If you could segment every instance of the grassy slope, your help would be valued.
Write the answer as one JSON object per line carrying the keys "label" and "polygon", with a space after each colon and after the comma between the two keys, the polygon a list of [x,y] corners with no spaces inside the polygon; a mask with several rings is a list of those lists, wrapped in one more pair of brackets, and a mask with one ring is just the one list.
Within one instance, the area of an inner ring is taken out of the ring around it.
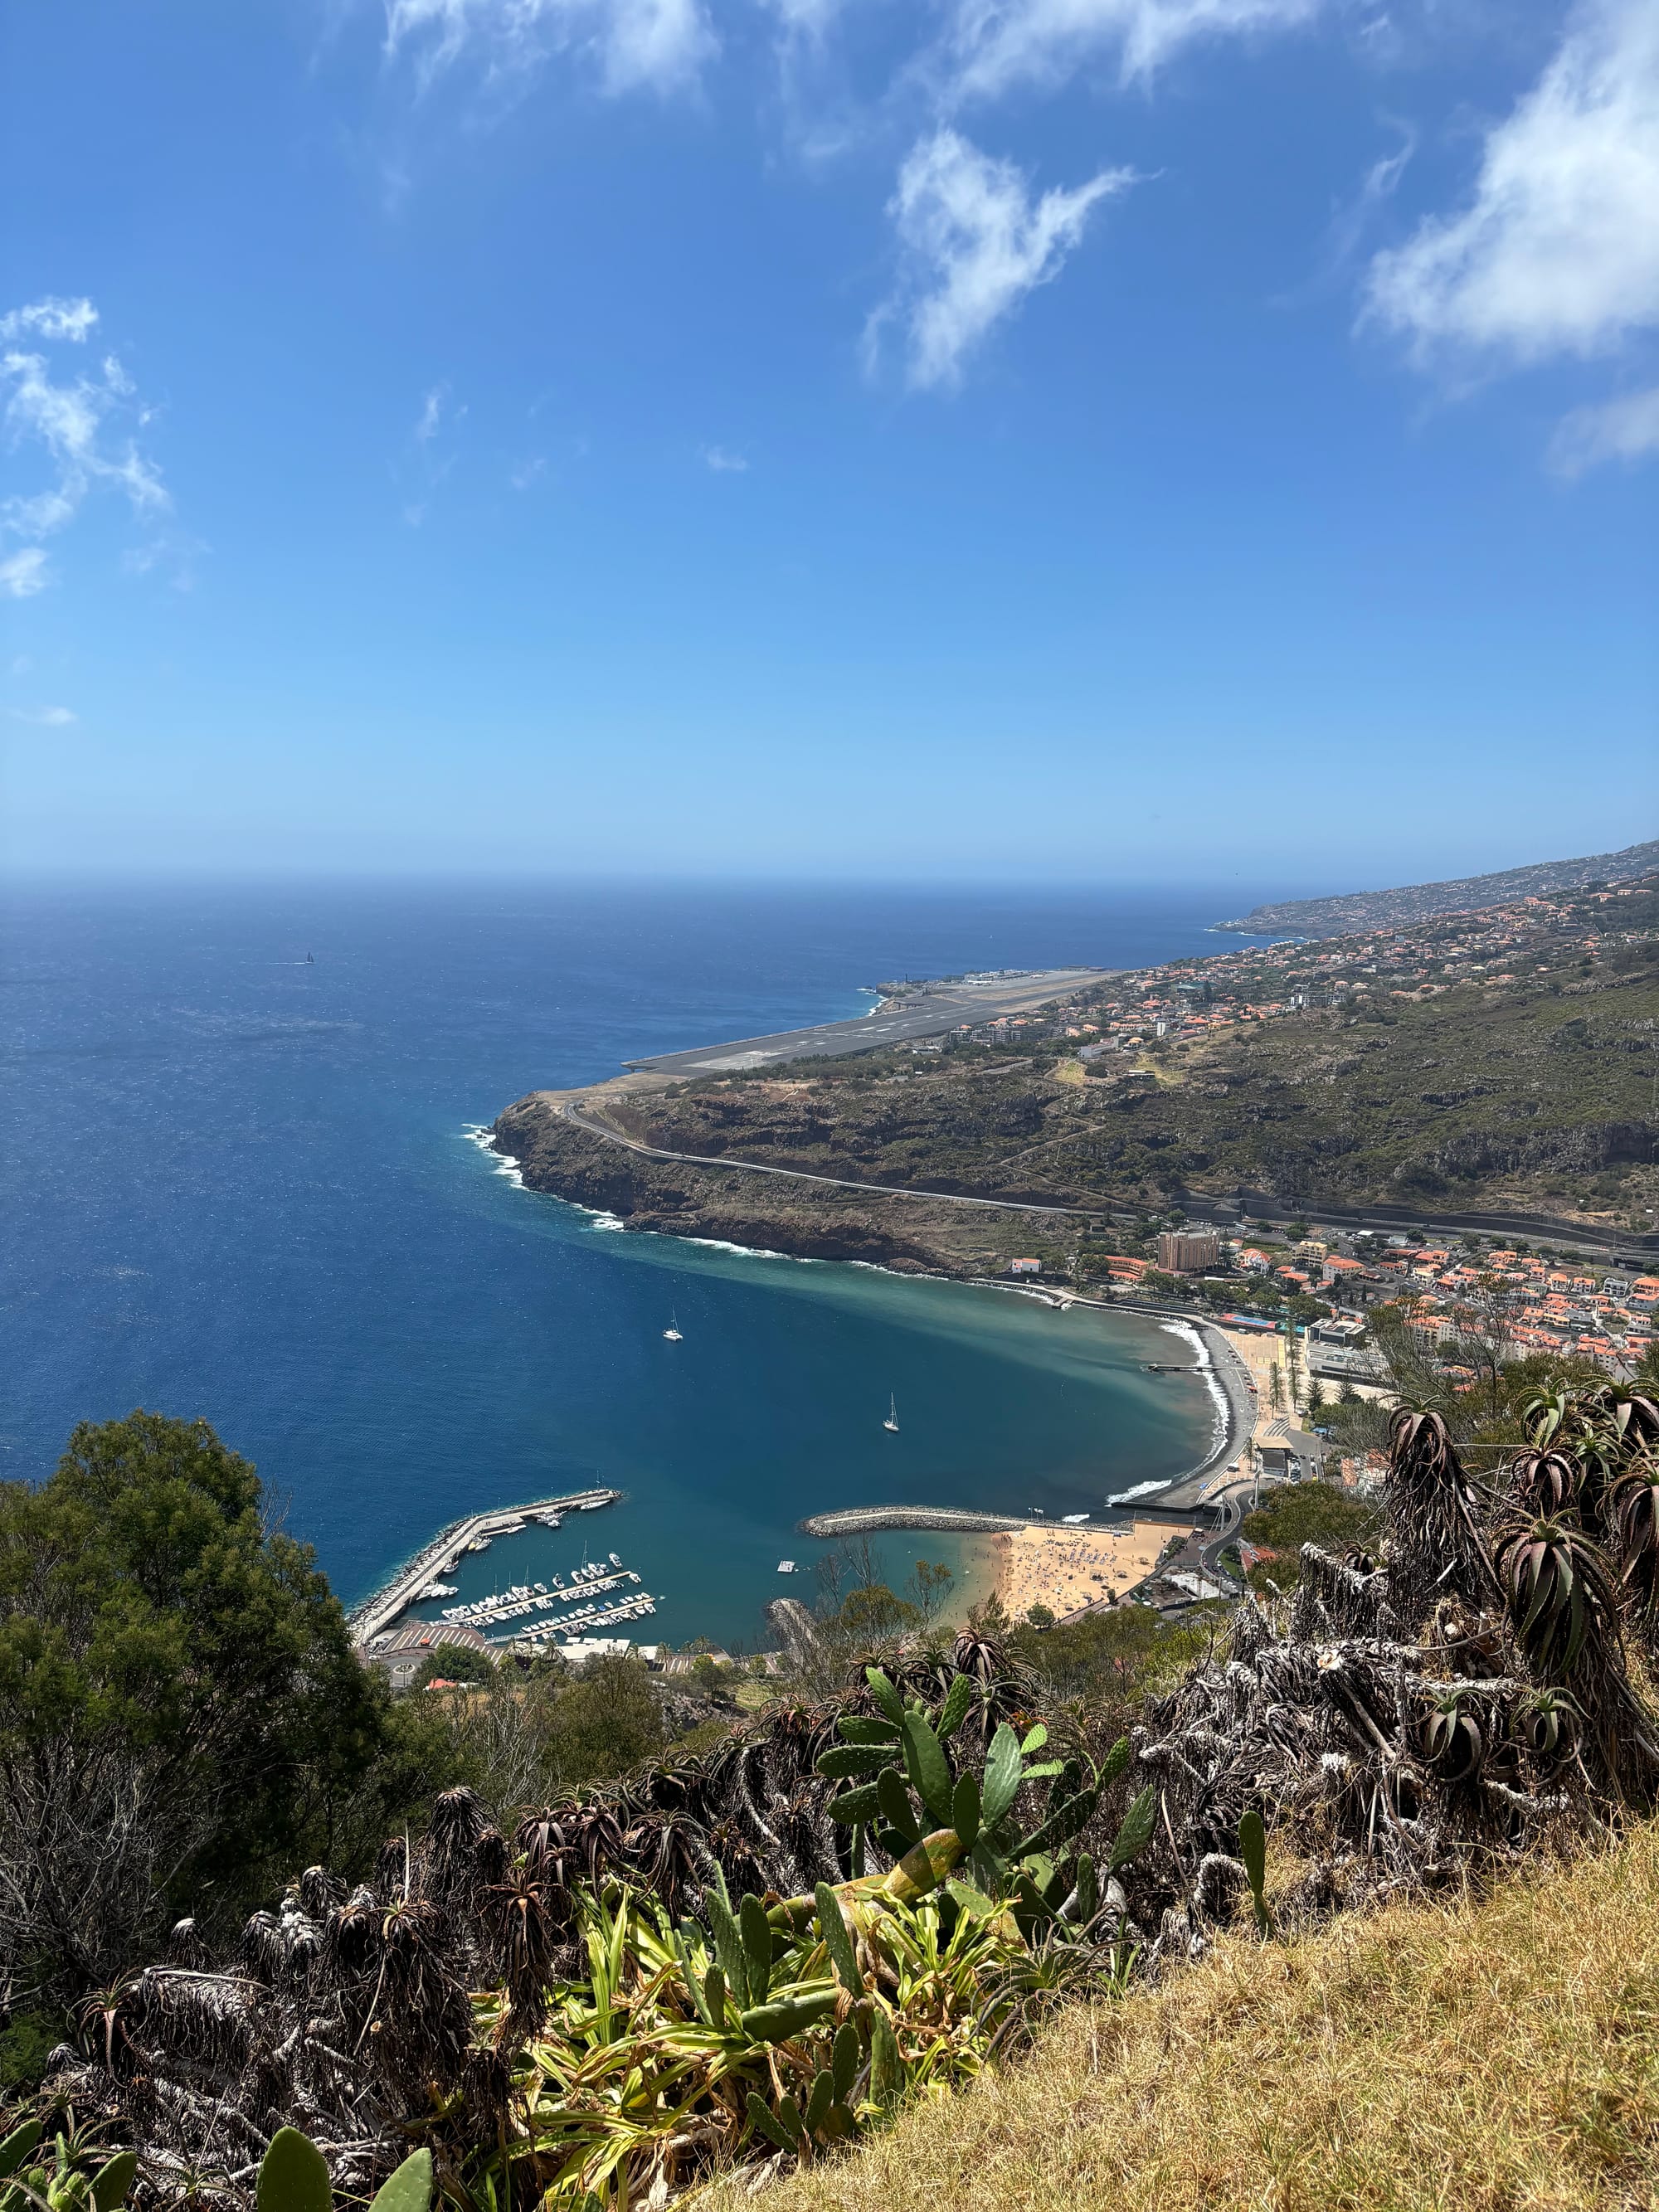
{"label": "grassy slope", "polygon": [[1650,1163],[1659,968],[1644,960],[1637,973],[1588,975],[1575,961],[1510,990],[1464,985],[1420,1004],[1399,1001],[1394,1020],[1352,1022],[1326,1015],[1250,1026],[1181,1051],[1161,1066],[1158,1083],[1059,1083],[1032,1063],[965,1054],[918,1070],[907,1054],[833,1064],[804,1079],[704,1082],[663,1097],[631,1101],[617,1118],[664,1147],[973,1193],[1086,1202],[1154,1203],[1177,1188],[1229,1193],[1240,1183],[1337,1204],[1373,1200],[1619,1217],[1659,1197],[1659,1174]]}
{"label": "grassy slope", "polygon": [[953,2101],[910,2112],[889,2135],[766,2194],[769,2212],[1362,2212],[1433,2207],[1494,2212],[1524,2207],[1651,2207],[1659,2182],[1659,1828],[1647,1824],[1608,1854],[1506,1883],[1486,1901],[1450,1909],[1402,1906],[1288,1944],[1231,1937],[1202,1966],[1118,2004],[1074,2005],[1057,2016],[1030,2053]]}

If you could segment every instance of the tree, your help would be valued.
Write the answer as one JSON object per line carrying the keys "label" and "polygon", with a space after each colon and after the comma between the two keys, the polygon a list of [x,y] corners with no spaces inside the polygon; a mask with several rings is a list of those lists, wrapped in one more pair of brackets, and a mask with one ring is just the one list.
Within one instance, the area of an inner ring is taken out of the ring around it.
{"label": "tree", "polygon": [[124,1967],[171,1917],[190,1911],[223,1929],[240,1919],[261,1884],[312,1858],[362,1866],[394,1815],[443,1781],[433,1732],[394,1713],[387,1692],[359,1662],[340,1607],[307,1548],[266,1524],[258,1474],[202,1421],[186,1424],[140,1411],[125,1420],[78,1426],[56,1472],[42,1485],[0,1484],[0,2000],[65,2003]]}
{"label": "tree", "polygon": [[913,1603],[924,1623],[933,1620],[947,1599],[955,1580],[952,1570],[945,1564],[918,1560],[905,1585],[907,1598]]}
{"label": "tree", "polygon": [[1242,1523],[1242,1534],[1249,1542],[1273,1549],[1275,1559],[1251,1571],[1248,1580],[1257,1589],[1268,1577],[1282,1590],[1288,1590],[1300,1577],[1300,1546],[1310,1541],[1335,1553],[1375,1542],[1382,1528],[1381,1510],[1322,1481],[1291,1485],[1271,1491]]}
{"label": "tree", "polygon": [[425,1656],[417,1670],[411,1687],[420,1689],[437,1681],[477,1685],[488,1684],[495,1678],[496,1664],[487,1653],[468,1645],[445,1644],[435,1647]]}

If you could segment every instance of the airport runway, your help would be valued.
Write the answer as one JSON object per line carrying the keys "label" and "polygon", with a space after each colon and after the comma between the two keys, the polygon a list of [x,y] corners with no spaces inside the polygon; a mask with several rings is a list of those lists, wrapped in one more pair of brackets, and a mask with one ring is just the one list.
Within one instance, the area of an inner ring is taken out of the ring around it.
{"label": "airport runway", "polygon": [[975,1026],[1003,1015],[1025,1012],[1068,994],[1107,980],[1115,971],[1074,968],[1028,973],[1016,977],[923,988],[891,1001],[870,1016],[796,1030],[625,1061],[629,1070],[685,1077],[749,1070],[773,1063],[815,1057],[836,1057],[896,1043],[943,1035],[965,1024]]}

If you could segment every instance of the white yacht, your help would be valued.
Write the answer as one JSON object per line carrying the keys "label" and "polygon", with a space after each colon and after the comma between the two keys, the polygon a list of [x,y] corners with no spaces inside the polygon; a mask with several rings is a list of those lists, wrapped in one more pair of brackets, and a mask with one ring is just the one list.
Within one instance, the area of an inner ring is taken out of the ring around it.
{"label": "white yacht", "polygon": [[671,1324],[663,1333],[664,1340],[672,1342],[678,1342],[683,1340],[683,1334],[678,1330],[677,1313],[671,1315]]}
{"label": "white yacht", "polygon": [[896,1419],[896,1395],[890,1395],[890,1413],[883,1424],[884,1429],[891,1433],[898,1433],[899,1425]]}

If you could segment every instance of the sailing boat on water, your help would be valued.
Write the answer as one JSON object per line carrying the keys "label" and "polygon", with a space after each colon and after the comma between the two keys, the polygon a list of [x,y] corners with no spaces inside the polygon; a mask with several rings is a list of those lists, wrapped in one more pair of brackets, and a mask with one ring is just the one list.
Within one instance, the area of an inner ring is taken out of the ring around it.
{"label": "sailing boat on water", "polygon": [[663,1333],[664,1340],[677,1342],[684,1340],[683,1333],[678,1330],[677,1312],[671,1315],[671,1324]]}
{"label": "sailing boat on water", "polygon": [[898,1432],[899,1425],[896,1419],[896,1395],[890,1395],[890,1414],[884,1421],[883,1426],[885,1431],[895,1434]]}

